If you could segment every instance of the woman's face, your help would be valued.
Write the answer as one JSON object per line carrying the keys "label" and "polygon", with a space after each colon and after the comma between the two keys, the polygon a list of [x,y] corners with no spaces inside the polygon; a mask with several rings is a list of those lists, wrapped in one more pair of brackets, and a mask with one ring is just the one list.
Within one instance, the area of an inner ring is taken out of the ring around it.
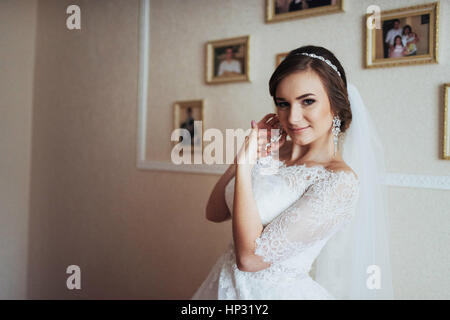
{"label": "woman's face", "polygon": [[[279,84],[276,91],[276,102],[278,114],[281,124],[291,138],[294,143],[301,145],[306,145],[323,136],[331,134],[331,129],[333,116],[328,96],[324,87],[318,75],[312,70],[294,72],[283,79]],[[306,128],[300,131],[294,131],[293,128]]]}
{"label": "woman's face", "polygon": [[401,45],[402,43],[402,42],[401,38],[396,38],[396,45]]}

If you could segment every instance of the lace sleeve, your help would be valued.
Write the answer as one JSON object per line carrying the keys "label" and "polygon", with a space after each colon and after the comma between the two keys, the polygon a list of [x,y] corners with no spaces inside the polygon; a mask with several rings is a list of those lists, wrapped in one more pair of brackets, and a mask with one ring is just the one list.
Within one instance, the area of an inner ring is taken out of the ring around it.
{"label": "lace sleeve", "polygon": [[277,262],[281,261],[330,236],[352,218],[359,193],[359,181],[352,172],[340,171],[336,172],[329,172],[329,176],[314,183],[307,189],[303,195],[284,211],[277,216],[263,231],[260,237],[256,238],[256,245],[255,254],[263,257],[264,262]]}

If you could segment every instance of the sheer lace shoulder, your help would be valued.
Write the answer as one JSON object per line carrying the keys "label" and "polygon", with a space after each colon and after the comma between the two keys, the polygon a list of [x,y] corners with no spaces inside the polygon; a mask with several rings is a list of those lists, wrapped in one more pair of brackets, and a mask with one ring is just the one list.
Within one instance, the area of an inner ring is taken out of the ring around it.
{"label": "sheer lace shoulder", "polygon": [[[353,216],[355,207],[359,196],[359,181],[352,171],[329,171],[320,166],[316,166],[307,171],[316,178],[299,198],[265,227],[260,237],[255,240],[255,254],[263,257],[264,261],[275,263],[289,258],[320,242],[325,241],[329,238],[339,229],[349,222]],[[286,167],[288,171],[299,170],[306,166]],[[295,173],[289,176],[296,177]]]}

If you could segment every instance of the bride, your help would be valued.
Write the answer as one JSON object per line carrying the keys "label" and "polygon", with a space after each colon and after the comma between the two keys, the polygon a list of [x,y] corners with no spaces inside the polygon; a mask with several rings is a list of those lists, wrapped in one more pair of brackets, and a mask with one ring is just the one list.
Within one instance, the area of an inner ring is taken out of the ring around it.
{"label": "bride", "polygon": [[[347,82],[344,69],[333,53],[323,47],[305,46],[292,51],[275,70],[269,82],[270,93],[274,100],[277,113],[268,114],[259,122],[252,121],[250,132],[232,164],[216,184],[207,205],[207,219],[214,222],[232,220],[233,239],[191,299],[392,299],[392,282],[390,269],[386,197],[382,182],[384,172],[383,151],[375,128],[356,88]],[[278,130],[279,135],[271,135]]]}

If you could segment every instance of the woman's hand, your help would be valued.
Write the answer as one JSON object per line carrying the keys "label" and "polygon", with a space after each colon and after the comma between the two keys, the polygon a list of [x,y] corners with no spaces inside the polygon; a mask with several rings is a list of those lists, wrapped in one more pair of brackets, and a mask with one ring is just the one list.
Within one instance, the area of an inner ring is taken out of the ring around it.
{"label": "woman's hand", "polygon": [[[284,130],[280,131],[280,122],[277,114],[273,113],[266,115],[257,125],[259,130],[258,131],[259,142],[258,145],[258,154],[257,158],[265,157],[272,153],[278,152],[278,151],[285,142],[288,133]],[[266,117],[269,117],[269,121],[265,121]],[[278,139],[274,139],[274,141],[271,141],[272,137]],[[270,145],[266,145],[269,143],[270,141]],[[271,131],[274,130],[274,132]]]}
{"label": "woman's hand", "polygon": [[249,135],[247,137],[236,158],[235,163],[240,164],[250,164],[253,166],[260,157],[264,157],[273,152],[277,151],[285,143],[287,134],[284,129],[279,140],[270,144],[266,150],[266,146],[272,137],[272,129],[279,130],[279,119],[276,113],[270,113],[263,117],[263,119],[257,123],[252,119],[252,128]]}

